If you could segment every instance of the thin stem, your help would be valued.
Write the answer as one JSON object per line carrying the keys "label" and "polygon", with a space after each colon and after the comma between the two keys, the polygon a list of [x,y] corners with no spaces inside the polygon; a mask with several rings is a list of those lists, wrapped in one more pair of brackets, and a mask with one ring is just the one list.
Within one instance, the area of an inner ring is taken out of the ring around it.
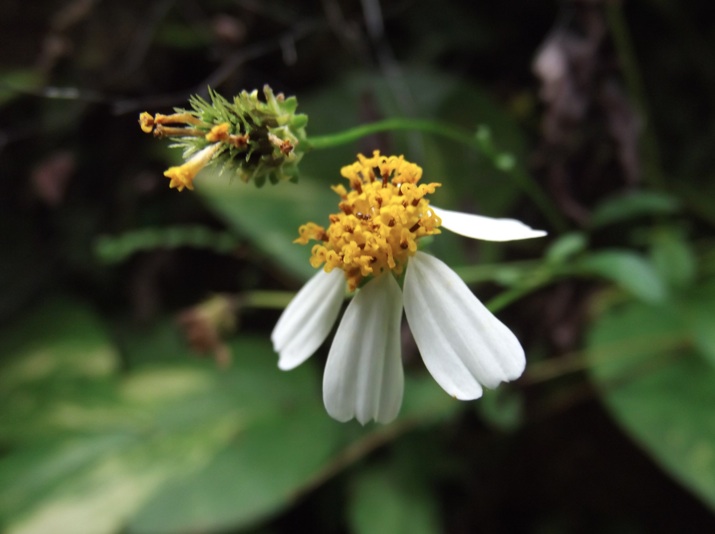
{"label": "thin stem", "polygon": [[445,137],[469,146],[474,147],[474,143],[469,133],[463,129],[434,121],[423,119],[399,118],[393,118],[354,127],[339,133],[308,138],[307,143],[309,149],[319,149],[330,148],[347,144],[378,132],[402,130],[418,130]]}
{"label": "thin stem", "polygon": [[308,149],[320,149],[331,148],[351,143],[372,134],[385,131],[410,130],[417,130],[443,137],[467,146],[478,151],[489,158],[498,169],[506,173],[539,208],[554,229],[561,233],[568,229],[568,225],[557,208],[536,182],[517,165],[504,163],[505,161],[512,162],[511,158],[497,152],[490,144],[486,144],[484,139],[472,134],[468,131],[458,127],[426,119],[400,118],[393,118],[357,126],[344,131],[328,135],[309,138],[306,142]]}

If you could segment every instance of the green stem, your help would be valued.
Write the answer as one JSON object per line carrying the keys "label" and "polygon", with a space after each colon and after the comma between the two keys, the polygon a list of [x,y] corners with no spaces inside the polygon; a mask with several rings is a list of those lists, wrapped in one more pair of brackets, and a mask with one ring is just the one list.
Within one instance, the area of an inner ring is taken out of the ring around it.
{"label": "green stem", "polygon": [[469,146],[473,148],[475,144],[468,132],[460,128],[426,119],[393,118],[354,127],[339,133],[308,138],[308,149],[319,149],[330,148],[347,144],[373,134],[386,131],[407,130],[418,130],[445,137]]}
{"label": "green stem", "polygon": [[[459,143],[476,150],[489,158],[496,168],[506,173],[539,208],[554,229],[561,233],[568,229],[568,224],[554,204],[535,181],[517,165],[513,164],[513,159],[505,154],[499,153],[491,146],[491,140],[488,136],[473,135],[468,131],[458,127],[426,119],[398,118],[393,118],[357,126],[344,131],[328,135],[313,137],[306,140],[308,150],[332,148],[354,142],[364,137],[378,132],[404,130],[420,131],[443,137]],[[489,131],[483,128],[484,133]]]}

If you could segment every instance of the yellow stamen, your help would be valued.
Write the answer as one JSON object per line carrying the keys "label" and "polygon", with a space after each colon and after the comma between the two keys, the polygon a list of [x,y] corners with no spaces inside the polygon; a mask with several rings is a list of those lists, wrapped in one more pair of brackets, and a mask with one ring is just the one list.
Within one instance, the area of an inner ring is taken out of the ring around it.
{"label": "yellow stamen", "polygon": [[150,113],[146,112],[141,112],[139,119],[140,127],[144,133],[151,133],[154,127],[155,122],[153,117]]}
{"label": "yellow stamen", "polygon": [[206,140],[210,142],[224,141],[229,138],[229,123],[223,123],[213,127],[209,133],[205,135]]}
{"label": "yellow stamen", "polygon": [[154,131],[154,136],[158,138],[169,137],[201,137],[205,134],[199,130],[194,128],[189,128],[183,127],[183,128],[168,126],[164,126],[161,124],[156,124]]}
{"label": "yellow stamen", "polygon": [[327,230],[313,223],[308,223],[299,229],[300,236],[295,242],[306,244],[310,239],[324,242],[313,246],[311,265],[330,271],[335,267],[344,270],[350,291],[354,290],[365,277],[380,274],[388,270],[398,275],[402,273],[409,257],[415,254],[417,247],[416,240],[424,236],[438,234],[441,221],[430,208],[426,195],[433,193],[440,183],[417,184],[423,172],[420,167],[399,157],[386,157],[375,151],[371,159],[359,154],[357,163],[344,167],[341,171],[342,176],[348,179],[352,190],[348,192],[342,185],[332,188],[341,198],[339,205],[341,211],[330,216],[330,225]]}
{"label": "yellow stamen", "polygon": [[164,176],[170,178],[170,188],[177,188],[180,192],[185,188],[193,190],[193,181],[196,176],[210,161],[221,145],[216,143],[206,147],[192,156],[190,159],[180,166],[171,167],[164,172]]}
{"label": "yellow stamen", "polygon": [[157,113],[154,118],[154,122],[157,124],[183,124],[200,125],[205,123],[190,112],[180,112],[169,115],[165,115]]}

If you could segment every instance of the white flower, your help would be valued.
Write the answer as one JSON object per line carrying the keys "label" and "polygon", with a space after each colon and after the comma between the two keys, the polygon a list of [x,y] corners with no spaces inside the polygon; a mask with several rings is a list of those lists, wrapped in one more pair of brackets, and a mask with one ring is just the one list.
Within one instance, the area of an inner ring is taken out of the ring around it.
{"label": "white flower", "polygon": [[[404,385],[400,340],[400,325],[403,310],[426,367],[438,383],[447,393],[460,400],[476,399],[482,395],[482,387],[495,388],[499,383],[518,379],[525,367],[524,351],[513,333],[484,306],[453,270],[435,256],[416,250],[390,263],[389,257],[397,249],[408,251],[408,246],[394,246],[384,255],[372,250],[372,261],[364,263],[352,258],[354,241],[364,234],[351,227],[365,216],[354,211],[366,197],[363,191],[369,184],[361,183],[359,199],[343,212],[350,214],[340,221],[334,220],[327,232],[314,224],[301,228],[302,240],[318,239],[328,244],[324,247],[316,245],[313,250],[315,263],[323,262],[332,267],[331,261],[343,267],[329,272],[321,270],[302,288],[283,313],[271,335],[281,370],[290,370],[305,361],[324,342],[338,317],[345,292],[361,274],[359,269],[372,269],[372,278],[359,289],[345,311],[330,348],[323,379],[323,399],[328,413],[340,422],[356,418],[362,425],[372,420],[383,423],[391,422],[399,413]],[[426,228],[432,228],[426,219],[435,216],[442,227],[464,236],[494,241],[525,239],[546,235],[512,219],[495,219],[423,206],[416,215]],[[392,234],[398,212],[381,210],[373,216],[372,230],[379,216]],[[374,158],[361,160],[363,174],[376,167]],[[394,161],[378,159],[394,175],[393,168],[407,172]],[[399,187],[406,182],[404,176],[395,188],[400,200],[409,193]],[[380,208],[388,205],[386,190],[376,186],[381,197]],[[400,275],[402,264],[404,268],[404,282],[401,290],[394,273]],[[383,242],[381,230],[375,230],[377,244]],[[345,203],[352,198],[339,191]],[[371,249],[369,240],[359,251]],[[347,256],[354,263],[343,266]],[[340,247],[341,254],[330,255]],[[354,175],[345,168],[342,174]],[[402,210],[403,201],[395,210]]]}

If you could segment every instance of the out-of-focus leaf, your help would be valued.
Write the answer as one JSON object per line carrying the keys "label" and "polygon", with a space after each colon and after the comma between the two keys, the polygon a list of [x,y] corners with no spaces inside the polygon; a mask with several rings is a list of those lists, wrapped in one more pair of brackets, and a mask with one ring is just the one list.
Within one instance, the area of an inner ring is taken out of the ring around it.
{"label": "out-of-focus leaf", "polygon": [[669,473],[715,510],[715,376],[715,369],[694,353],[690,333],[674,311],[638,303],[632,303],[619,309],[609,311],[595,323],[588,336],[588,356],[592,375],[610,411],[627,432]]}
{"label": "out-of-focus leaf", "polygon": [[686,326],[694,343],[694,347],[715,369],[715,329],[714,325],[715,311],[715,279],[712,278],[688,289],[683,303],[677,309],[679,316]]}
{"label": "out-of-focus leaf", "polygon": [[666,281],[672,288],[685,288],[694,281],[696,273],[696,261],[695,256],[685,236],[671,228],[663,228],[654,233],[651,245],[651,258],[662,279]]}
{"label": "out-of-focus leaf", "polygon": [[158,29],[156,36],[156,40],[163,45],[170,47],[181,49],[189,49],[204,48],[210,45],[214,37],[210,30],[201,25],[174,24],[169,22],[164,22]]}
{"label": "out-of-focus leaf", "polygon": [[223,372],[206,363],[182,360],[145,365],[122,378],[113,371],[114,356],[98,322],[81,306],[61,301],[49,304],[3,337],[8,340],[0,420],[6,423],[17,421],[17,410],[44,394],[43,411],[24,409],[28,431],[19,432],[7,424],[0,425],[0,440],[12,446],[0,462],[0,521],[11,532],[77,532],[78,525],[90,532],[115,532],[128,524],[141,531],[216,530],[253,522],[289,504],[292,498],[322,468],[336,448],[342,427],[326,417],[310,365],[287,374],[279,371],[268,341],[242,338],[231,343],[235,366]]}
{"label": "out-of-focus leaf", "polygon": [[86,425],[92,420],[100,422],[104,419],[104,406],[113,393],[107,385],[118,364],[116,352],[107,340],[101,324],[87,308],[69,300],[57,299],[48,302],[26,318],[15,321],[2,330],[0,338],[0,352],[2,359],[0,370],[0,439],[11,442],[32,437],[39,438],[51,436],[56,430]]}
{"label": "out-of-focus leaf", "polygon": [[260,188],[240,182],[207,170],[197,179],[196,190],[212,210],[224,219],[229,226],[252,241],[254,245],[286,271],[301,279],[306,279],[316,272],[308,262],[311,247],[294,244],[293,240],[297,238],[299,226],[311,221],[327,227],[329,214],[337,210],[338,196],[328,187],[322,187],[308,179],[302,179],[299,184],[285,183]]}
{"label": "out-of-focus leaf", "polygon": [[38,69],[19,69],[17,70],[5,71],[0,74],[0,106],[6,104],[16,98],[23,95],[28,91],[32,91],[38,89],[42,84],[42,75]]}
{"label": "out-of-focus leaf", "polygon": [[132,532],[171,533],[185,531],[217,531],[255,523],[290,502],[324,465],[335,448],[335,438],[340,429],[323,413],[316,413],[315,407],[296,406],[285,413],[281,413],[256,421],[243,433],[239,433],[199,469],[165,482],[132,519],[129,526]]}
{"label": "out-of-focus leaf", "polygon": [[487,390],[481,399],[476,403],[476,407],[480,415],[491,425],[501,430],[510,431],[517,429],[522,424],[524,413],[524,399],[522,394],[518,391],[503,386],[493,390]]}
{"label": "out-of-focus leaf", "polygon": [[656,215],[669,214],[679,211],[679,202],[675,197],[650,191],[640,191],[613,198],[601,203],[594,212],[591,221],[592,227],[600,227],[646,215]]}
{"label": "out-of-focus leaf", "polygon": [[[241,337],[230,342],[234,366],[222,371],[208,362],[189,359],[163,328],[156,332],[149,331],[124,344],[125,350],[142,347],[141,355],[128,359],[132,368],[122,376],[116,368],[116,356],[100,323],[85,306],[59,299],[49,303],[1,334],[5,363],[0,374],[2,398],[0,405],[0,441],[7,449],[0,462],[0,522],[10,533],[76,533],[79,524],[86,532],[111,533],[127,528],[133,532],[219,531],[251,525],[290,505],[298,494],[309,489],[355,439],[369,443],[374,433],[387,442],[414,426],[442,420],[460,405],[438,388],[427,374],[406,379],[405,405],[394,432],[384,426],[336,423],[324,412],[314,367],[308,363],[289,373],[279,371],[268,340]],[[156,358],[150,352],[169,352]]]}
{"label": "out-of-focus leaf", "polygon": [[349,518],[352,529],[356,534],[434,534],[441,532],[435,500],[431,496],[429,490],[424,484],[418,484],[414,477],[407,477],[409,483],[393,469],[374,468],[369,470],[362,470],[355,479],[349,509]]}
{"label": "out-of-focus leaf", "polygon": [[664,301],[667,296],[667,289],[658,272],[650,261],[637,253],[626,250],[605,250],[592,253],[578,260],[573,267],[575,273],[593,275],[605,278],[615,283],[620,287],[645,302],[656,303]]}
{"label": "out-of-focus leaf", "polygon": [[587,246],[587,238],[583,233],[577,232],[570,232],[559,237],[551,244],[546,252],[546,259],[549,263],[556,264],[563,263],[577,254],[585,250]]}

